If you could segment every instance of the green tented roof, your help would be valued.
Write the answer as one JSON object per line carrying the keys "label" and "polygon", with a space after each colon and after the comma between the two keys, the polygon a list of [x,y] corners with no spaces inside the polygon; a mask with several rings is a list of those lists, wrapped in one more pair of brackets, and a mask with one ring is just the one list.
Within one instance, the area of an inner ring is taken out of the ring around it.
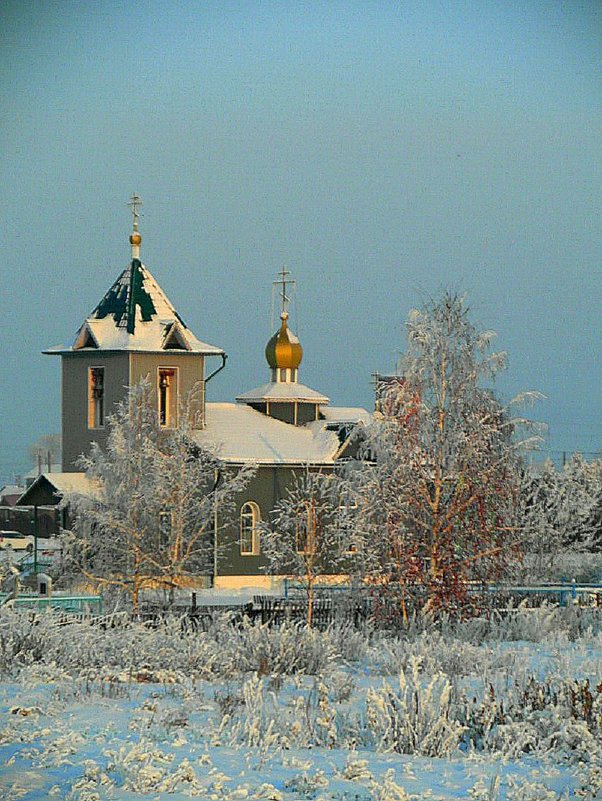
{"label": "green tented roof", "polygon": [[222,349],[199,340],[187,327],[150,272],[138,259],[133,259],[130,265],[123,271],[85,321],[79,330],[71,347],[61,346],[49,349],[46,353],[59,353],[86,349],[109,350],[129,350],[158,351],[175,349],[211,355],[223,354]]}

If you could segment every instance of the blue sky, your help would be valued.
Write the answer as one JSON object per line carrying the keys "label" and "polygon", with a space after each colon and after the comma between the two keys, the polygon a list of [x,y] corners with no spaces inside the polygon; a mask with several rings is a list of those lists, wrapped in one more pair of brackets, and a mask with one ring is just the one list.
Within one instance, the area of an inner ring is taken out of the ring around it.
{"label": "blue sky", "polygon": [[126,203],[133,190],[143,196],[142,258],[197,336],[228,351],[228,368],[211,384],[210,400],[228,400],[268,379],[263,349],[270,332],[271,282],[284,262],[299,281],[292,322],[306,349],[300,379],[342,405],[372,405],[370,373],[391,370],[403,345],[403,322],[410,310],[446,287],[467,293],[476,323],[499,332],[497,346],[509,352],[510,368],[497,387],[506,399],[522,389],[538,389],[548,397],[532,414],[550,423],[548,449],[598,451],[601,443],[600,277],[602,185],[602,5],[598,2],[487,2],[175,2],[4,3],[0,12],[0,182],[0,258],[3,346],[0,355],[0,481],[27,466],[26,449],[39,435],[59,430],[60,381],[58,360],[39,354],[44,347],[68,341],[128,260],[131,219]]}

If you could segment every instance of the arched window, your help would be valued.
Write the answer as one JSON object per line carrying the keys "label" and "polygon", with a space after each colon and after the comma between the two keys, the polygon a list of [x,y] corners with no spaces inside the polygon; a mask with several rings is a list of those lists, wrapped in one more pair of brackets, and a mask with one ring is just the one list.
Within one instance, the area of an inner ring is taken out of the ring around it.
{"label": "arched window", "polygon": [[242,506],[240,514],[240,549],[241,555],[259,555],[259,524],[261,519],[259,506],[255,502],[249,501]]}

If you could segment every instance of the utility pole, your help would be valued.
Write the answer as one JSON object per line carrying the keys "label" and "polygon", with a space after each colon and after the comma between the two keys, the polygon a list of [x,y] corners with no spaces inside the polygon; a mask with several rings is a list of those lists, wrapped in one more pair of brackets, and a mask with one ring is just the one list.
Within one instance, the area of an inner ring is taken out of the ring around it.
{"label": "utility pole", "polygon": [[33,520],[34,542],[34,574],[38,575],[37,574],[38,570],[38,539],[39,529],[38,506],[34,504],[33,509]]}

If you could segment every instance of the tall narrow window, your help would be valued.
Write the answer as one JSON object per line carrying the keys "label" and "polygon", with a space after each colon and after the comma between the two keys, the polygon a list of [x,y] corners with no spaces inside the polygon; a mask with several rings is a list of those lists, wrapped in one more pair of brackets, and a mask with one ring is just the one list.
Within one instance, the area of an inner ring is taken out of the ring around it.
{"label": "tall narrow window", "polygon": [[88,428],[92,429],[104,427],[104,415],[105,411],[104,404],[104,367],[90,367],[88,374]]}
{"label": "tall narrow window", "polygon": [[354,536],[357,521],[358,511],[358,503],[356,498],[348,494],[343,494],[340,499],[338,510],[338,524],[341,548],[344,553],[351,554],[355,554],[358,550],[357,542]]}
{"label": "tall narrow window", "polygon": [[259,533],[260,513],[259,506],[254,502],[247,502],[241,507],[240,520],[240,549],[241,555],[258,555],[260,550],[259,541]]}
{"label": "tall narrow window", "polygon": [[300,514],[296,527],[296,549],[298,553],[313,554],[316,548],[316,535],[317,523],[315,509],[313,504],[308,502],[305,506],[305,511]]}
{"label": "tall narrow window", "polygon": [[170,428],[176,426],[177,381],[177,372],[175,368],[159,368],[158,375],[158,390],[159,422],[161,427]]}
{"label": "tall narrow window", "polygon": [[173,518],[173,514],[171,510],[164,509],[159,514],[159,546],[161,551],[163,551],[169,547],[171,540]]}

